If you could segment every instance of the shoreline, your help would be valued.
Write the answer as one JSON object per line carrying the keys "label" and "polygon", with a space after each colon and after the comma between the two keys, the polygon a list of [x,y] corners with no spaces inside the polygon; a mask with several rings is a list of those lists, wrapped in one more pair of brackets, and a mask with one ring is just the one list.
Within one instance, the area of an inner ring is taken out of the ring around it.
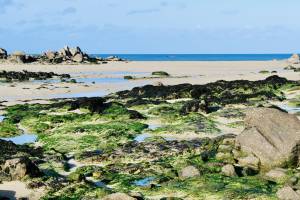
{"label": "shoreline", "polygon": [[[0,101],[7,101],[11,102],[21,100],[43,99],[79,97],[80,96],[94,96],[105,95],[123,90],[131,89],[134,87],[160,82],[165,85],[173,85],[186,83],[195,84],[204,84],[220,80],[224,80],[228,81],[235,80],[261,80],[272,75],[277,75],[292,80],[300,80],[300,74],[295,72],[282,69],[290,64],[284,61],[202,61],[198,62],[194,61],[183,62],[179,61],[170,61],[160,62],[152,61],[150,62],[110,62],[104,65],[63,65],[19,64],[0,64],[0,70],[13,71],[20,71],[24,70],[36,72],[41,71],[45,72],[68,73],[73,77],[90,82],[76,83],[63,83],[58,81],[57,83],[31,82],[26,82],[0,83]],[[133,75],[137,77],[148,77],[154,71],[167,71],[172,77],[152,78],[150,79],[124,80],[124,76],[129,75]],[[265,70],[270,71],[277,71],[277,73],[269,73],[263,74],[259,72]],[[97,83],[91,83],[93,79]],[[293,65],[298,68],[300,65]]]}

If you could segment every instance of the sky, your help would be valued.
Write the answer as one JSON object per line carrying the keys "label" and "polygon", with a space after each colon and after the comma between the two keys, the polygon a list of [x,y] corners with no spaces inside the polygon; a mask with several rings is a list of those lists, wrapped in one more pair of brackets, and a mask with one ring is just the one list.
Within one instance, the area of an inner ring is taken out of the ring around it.
{"label": "sky", "polygon": [[88,53],[136,53],[140,54],[149,53],[208,53],[290,53],[299,52],[300,30],[300,0],[295,0],[0,0],[0,47],[4,48],[11,52],[17,50],[23,50],[28,53],[40,53],[47,50],[58,50],[66,45],[73,46],[79,46]]}

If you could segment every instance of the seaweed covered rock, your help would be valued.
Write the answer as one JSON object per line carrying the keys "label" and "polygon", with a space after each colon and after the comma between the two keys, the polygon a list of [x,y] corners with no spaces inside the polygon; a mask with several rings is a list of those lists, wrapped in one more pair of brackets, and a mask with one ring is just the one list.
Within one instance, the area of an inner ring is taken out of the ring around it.
{"label": "seaweed covered rock", "polygon": [[70,75],[68,74],[57,74],[53,72],[30,72],[25,70],[21,71],[8,71],[2,70],[4,71],[0,71],[0,78],[6,79],[6,81],[26,81],[32,79],[39,80],[43,80],[50,79],[54,77],[66,78],[70,78]]}
{"label": "seaweed covered rock", "polygon": [[[259,160],[260,170],[268,170],[277,167],[283,167],[287,165],[296,166],[299,164],[300,122],[296,116],[274,109],[268,108],[254,108],[256,109],[251,109],[247,112],[245,120],[246,128],[241,134],[237,136],[236,143],[237,147],[243,152],[250,156],[257,158]],[[241,158],[242,161],[245,158]]]}
{"label": "seaweed covered rock", "polygon": [[100,97],[90,97],[92,98],[82,97],[84,98],[79,98],[75,100],[63,102],[62,105],[70,105],[70,110],[74,110],[82,108],[87,108],[90,112],[95,113],[101,114],[105,113],[110,114],[114,114],[118,115],[119,114],[128,114],[130,119],[143,119],[145,118],[142,114],[137,111],[133,110],[129,110],[122,104],[115,102],[105,102],[105,99]]}
{"label": "seaweed covered rock", "polygon": [[103,98],[99,97],[95,97],[89,98],[85,97],[83,98],[79,98],[74,101],[66,102],[66,104],[70,104],[70,110],[75,110],[81,108],[85,108],[89,110],[90,112],[95,113],[100,113],[106,108],[105,104],[105,100]]}
{"label": "seaweed covered rock", "polygon": [[184,141],[166,141],[163,139],[157,138],[152,141],[140,143],[136,142],[130,142],[125,144],[121,147],[111,152],[104,153],[100,155],[87,158],[85,160],[95,160],[100,162],[104,160],[117,159],[127,156],[131,158],[131,159],[135,159],[149,161],[159,160],[163,157],[173,156],[175,155],[182,154],[182,152],[192,151],[201,152],[209,152],[208,155],[213,155],[216,151],[218,141],[215,139],[204,138],[192,140]]}
{"label": "seaweed covered rock", "polygon": [[297,82],[288,80],[274,75],[264,80],[256,81],[241,80],[231,81],[223,81],[223,80],[203,85],[182,84],[170,86],[158,86],[148,85],[141,87],[137,87],[130,90],[115,93],[121,98],[146,98],[165,99],[169,99],[190,98],[204,100],[213,104],[222,105],[238,103],[245,103],[252,99],[281,99],[282,97],[277,95],[276,93],[279,88],[287,84],[297,84]]}
{"label": "seaweed covered rock", "polygon": [[134,106],[145,105],[149,104],[158,105],[162,103],[166,103],[166,101],[156,100],[147,99],[139,98],[135,98],[130,100],[129,99],[126,103],[126,106],[130,107]]}
{"label": "seaweed covered rock", "polygon": [[156,71],[151,73],[153,74],[151,75],[156,76],[170,76],[170,74],[164,71]]}
{"label": "seaweed covered rock", "polygon": [[215,111],[218,109],[215,107],[209,106],[209,104],[204,100],[201,101],[197,100],[190,100],[192,101],[187,101],[183,106],[180,111],[182,115],[187,115],[188,113],[195,112],[201,112],[210,113]]}

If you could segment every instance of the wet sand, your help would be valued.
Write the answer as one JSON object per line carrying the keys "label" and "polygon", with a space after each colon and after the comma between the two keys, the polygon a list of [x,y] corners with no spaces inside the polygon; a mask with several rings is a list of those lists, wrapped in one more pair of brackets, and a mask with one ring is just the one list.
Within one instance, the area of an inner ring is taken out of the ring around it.
{"label": "wet sand", "polygon": [[[41,82],[26,82],[0,83],[0,101],[5,101],[14,102],[20,100],[63,98],[86,96],[102,96],[114,92],[148,84],[153,84],[157,82],[161,82],[166,85],[171,85],[184,83],[199,84],[203,84],[219,80],[236,80],[240,79],[253,80],[263,79],[273,74],[264,74],[258,73],[262,70],[277,71],[277,75],[293,80],[300,80],[300,73],[282,69],[289,64],[285,61],[246,61],[206,62],[202,61],[196,62],[172,62],[168,61],[166,62],[111,62],[107,64],[99,65],[52,65],[30,64],[25,65],[11,64],[0,64],[0,70],[15,71],[20,71],[25,70],[38,72],[39,71],[61,73],[69,73],[72,77],[83,81],[82,83],[65,83],[57,81],[49,81],[49,83]],[[174,77],[164,78],[141,79],[135,80],[123,80],[124,75],[131,75],[138,78],[150,76],[152,71],[165,71]],[[94,79],[96,83],[92,83]]]}

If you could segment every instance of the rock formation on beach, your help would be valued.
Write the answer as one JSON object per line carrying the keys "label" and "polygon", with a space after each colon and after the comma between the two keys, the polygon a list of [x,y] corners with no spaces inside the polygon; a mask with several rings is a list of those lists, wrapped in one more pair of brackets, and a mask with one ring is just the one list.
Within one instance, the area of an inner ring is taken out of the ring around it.
{"label": "rock formation on beach", "polygon": [[25,52],[21,51],[16,51],[9,55],[5,49],[0,48],[0,61],[7,61],[13,63],[17,63],[21,64],[28,63],[41,63],[62,64],[74,64],[78,63],[89,64],[104,64],[109,61],[124,61],[124,60],[115,56],[111,56],[107,58],[102,58],[92,57],[82,51],[80,47],[70,48],[72,47],[65,46],[65,47],[58,51],[48,51],[36,56],[28,55]]}
{"label": "rock formation on beach", "polygon": [[289,63],[294,64],[299,64],[300,62],[300,58],[298,54],[293,54],[288,60]]}

